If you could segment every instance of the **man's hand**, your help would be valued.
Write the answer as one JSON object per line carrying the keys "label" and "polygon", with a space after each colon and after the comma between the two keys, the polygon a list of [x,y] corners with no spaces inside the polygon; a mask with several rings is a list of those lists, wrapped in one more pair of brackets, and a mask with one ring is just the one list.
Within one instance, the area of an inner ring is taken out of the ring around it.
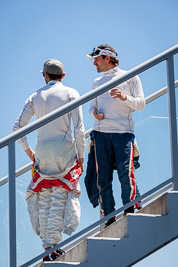
{"label": "man's hand", "polygon": [[82,174],[84,171],[84,158],[78,158],[79,164],[81,168]]}
{"label": "man's hand", "polygon": [[93,114],[97,120],[103,120],[104,118],[104,114],[102,113],[98,113],[98,111],[97,107],[94,107],[94,111]]}
{"label": "man's hand", "polygon": [[118,98],[122,101],[125,101],[127,98],[128,97],[124,94],[123,94],[121,90],[117,88],[114,88],[110,90],[110,96],[113,98]]}
{"label": "man's hand", "polygon": [[29,147],[29,149],[25,150],[26,153],[31,160],[34,161],[35,159],[34,154],[35,156],[35,152]]}

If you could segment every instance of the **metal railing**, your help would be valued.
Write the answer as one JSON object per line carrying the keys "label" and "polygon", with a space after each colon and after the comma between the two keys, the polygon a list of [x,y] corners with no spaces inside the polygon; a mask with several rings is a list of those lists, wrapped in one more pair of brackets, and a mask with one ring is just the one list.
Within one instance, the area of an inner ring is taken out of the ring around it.
{"label": "metal railing", "polygon": [[[178,169],[177,165],[178,159],[177,131],[176,114],[175,89],[174,80],[174,71],[173,56],[178,53],[178,44],[162,53],[130,70],[125,74],[115,79],[100,86],[96,89],[82,96],[78,99],[50,113],[30,124],[0,140],[0,149],[8,145],[8,182],[9,214],[9,254],[10,256],[9,261],[10,267],[16,267],[17,258],[16,257],[16,200],[15,179],[16,175],[15,166],[15,141],[20,138],[59,117],[79,106],[98,96],[112,88],[135,76],[160,63],[166,59],[167,73],[167,82],[168,94],[169,114],[170,138],[171,160],[171,165],[172,177],[160,186],[164,186],[171,182],[174,182],[174,190],[178,190]],[[69,242],[89,231],[111,217],[117,214],[157,190],[154,188],[142,196],[121,208],[83,230],[79,233],[68,239]],[[49,253],[58,247],[65,245],[66,240],[61,243],[54,248],[40,255],[22,266],[29,266]]]}
{"label": "metal railing", "polygon": [[[146,104],[148,104],[162,96],[168,92],[168,87],[166,86],[164,87],[152,94],[146,97],[145,100]],[[17,170],[16,171],[16,178],[20,176],[30,170],[31,170],[32,164],[31,162],[27,164]],[[7,183],[8,181],[8,175],[6,175],[6,176],[0,179],[0,186],[1,186]],[[85,138],[88,138],[90,133],[92,130],[92,128],[91,128],[86,131],[85,132]],[[178,86],[178,80],[176,80],[175,83],[175,88],[177,88]]]}

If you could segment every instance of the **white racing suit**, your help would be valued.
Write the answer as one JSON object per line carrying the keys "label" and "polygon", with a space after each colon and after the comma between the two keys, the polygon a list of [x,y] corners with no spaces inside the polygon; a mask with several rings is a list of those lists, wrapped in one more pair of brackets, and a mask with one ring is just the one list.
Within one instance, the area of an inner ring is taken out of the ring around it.
{"label": "white racing suit", "polygon": [[56,245],[62,240],[62,232],[69,235],[76,230],[80,220],[80,202],[79,204],[80,186],[78,180],[81,174],[81,170],[76,166],[76,152],[73,144],[69,142],[61,140],[52,140],[37,144],[35,151],[35,173],[38,175],[36,180],[33,178],[27,190],[26,199],[29,213],[33,229],[37,235],[41,236],[43,247],[46,248]]}

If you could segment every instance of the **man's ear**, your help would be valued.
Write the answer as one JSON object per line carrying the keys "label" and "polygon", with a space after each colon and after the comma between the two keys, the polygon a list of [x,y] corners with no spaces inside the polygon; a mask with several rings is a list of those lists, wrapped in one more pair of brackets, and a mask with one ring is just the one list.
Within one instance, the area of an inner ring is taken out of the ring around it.
{"label": "man's ear", "polygon": [[49,82],[49,76],[45,71],[45,76],[44,76],[46,81]]}
{"label": "man's ear", "polygon": [[61,79],[63,79],[65,77],[65,73],[64,72]]}
{"label": "man's ear", "polygon": [[110,56],[106,56],[106,58],[105,58],[108,64],[109,62],[110,64]]}

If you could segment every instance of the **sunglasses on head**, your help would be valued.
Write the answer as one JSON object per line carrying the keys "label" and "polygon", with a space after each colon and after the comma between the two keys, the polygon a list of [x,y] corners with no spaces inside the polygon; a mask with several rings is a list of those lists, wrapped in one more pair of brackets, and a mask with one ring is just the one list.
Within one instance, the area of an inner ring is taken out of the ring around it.
{"label": "sunglasses on head", "polygon": [[93,53],[91,54],[95,55],[99,55],[99,54],[102,49],[98,48],[93,48]]}
{"label": "sunglasses on head", "polygon": [[96,56],[100,54],[103,55],[107,55],[107,53],[110,57],[111,56],[115,57],[117,54],[115,51],[109,48],[103,48],[103,49],[96,47],[97,48],[93,48],[93,52],[92,52],[91,56]]}

